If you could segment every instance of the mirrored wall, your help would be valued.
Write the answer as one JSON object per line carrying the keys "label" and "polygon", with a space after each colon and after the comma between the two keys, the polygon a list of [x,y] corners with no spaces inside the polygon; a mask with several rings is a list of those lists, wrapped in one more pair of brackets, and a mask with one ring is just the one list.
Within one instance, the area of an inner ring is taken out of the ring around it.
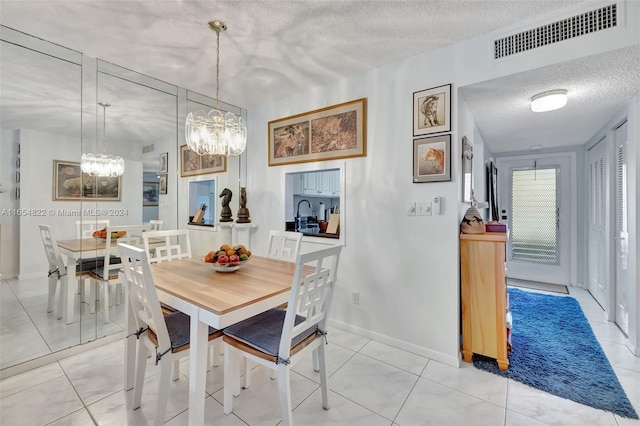
{"label": "mirrored wall", "polygon": [[[242,180],[239,157],[228,159],[226,172],[215,174],[181,177],[180,162],[180,144],[184,144],[184,119],[190,110],[212,108],[215,100],[112,64],[4,27],[0,27],[0,178],[0,270],[2,281],[0,288],[0,371],[34,359],[109,336],[121,338],[124,328],[123,294],[116,289],[109,306],[109,320],[105,320],[103,305],[92,294],[90,280],[79,280],[72,274],[68,275],[72,296],[64,298],[64,308],[58,309],[59,285],[53,309],[49,309],[49,267],[39,225],[46,225],[57,247],[64,247],[64,242],[77,241],[77,258],[100,257],[94,246],[82,239],[81,229],[102,229],[107,219],[111,225],[137,225],[160,219],[163,229],[187,228],[189,213],[185,203],[189,181],[214,178],[219,188],[229,187],[236,192]],[[120,178],[91,178],[80,173],[79,164],[82,153],[100,153],[104,151],[125,158],[125,174]],[[60,253],[67,265],[76,266],[67,248]],[[221,107],[246,116],[246,111],[221,103]]]}

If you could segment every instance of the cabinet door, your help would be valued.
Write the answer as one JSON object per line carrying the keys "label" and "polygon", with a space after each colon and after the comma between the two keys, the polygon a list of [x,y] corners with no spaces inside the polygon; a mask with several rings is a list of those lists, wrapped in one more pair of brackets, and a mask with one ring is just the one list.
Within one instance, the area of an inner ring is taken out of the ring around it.
{"label": "cabinet door", "polygon": [[332,185],[333,189],[332,190],[332,195],[335,196],[339,196],[340,194],[341,187],[340,174],[340,170],[334,170],[330,172],[333,184]]}
{"label": "cabinet door", "polygon": [[293,182],[293,194],[296,195],[301,195],[305,192],[303,192],[304,184],[304,175],[302,174],[297,174],[299,175],[295,175]]}
{"label": "cabinet door", "polygon": [[318,185],[318,173],[316,172],[304,173],[304,184],[303,193],[307,195],[318,195],[319,188]]}
{"label": "cabinet door", "polygon": [[319,180],[318,178],[319,192],[318,190],[319,195],[332,196],[334,191],[333,188],[333,171],[326,171],[322,172],[318,173]]}

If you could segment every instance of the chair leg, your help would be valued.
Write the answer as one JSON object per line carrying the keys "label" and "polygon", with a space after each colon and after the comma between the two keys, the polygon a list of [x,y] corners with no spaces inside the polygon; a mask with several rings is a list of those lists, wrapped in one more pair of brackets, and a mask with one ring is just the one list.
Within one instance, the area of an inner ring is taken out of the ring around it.
{"label": "chair leg", "polygon": [[75,287],[76,281],[72,279],[69,279],[69,275],[66,275],[60,279],[61,286],[66,286],[64,303],[65,303],[64,309],[65,309],[63,316],[65,320],[66,324],[71,324],[74,319],[74,307],[76,295],[76,291]]}
{"label": "chair leg", "polygon": [[282,424],[285,425],[293,425],[290,380],[290,369],[284,364],[277,364],[279,383],[278,381],[279,391],[279,396],[281,408]]}
{"label": "chair leg", "polygon": [[179,379],[179,360],[177,359],[171,364],[173,364],[172,369],[172,378],[171,376],[172,381],[175,381]]}
{"label": "chair leg", "polygon": [[318,354],[318,349],[314,349],[312,353],[313,359],[313,368],[315,372],[317,372],[319,371]]}
{"label": "chair leg", "polygon": [[109,293],[111,287],[109,282],[104,280],[103,285],[103,297],[102,295],[103,301],[103,309],[104,323],[106,324],[110,322],[109,313],[110,297]]}
{"label": "chair leg", "polygon": [[312,352],[317,356],[317,358],[320,375],[323,407],[326,411],[329,409],[328,392],[329,387],[326,366],[326,357],[324,345],[321,342],[317,349]]}
{"label": "chair leg", "polygon": [[248,389],[251,384],[251,361],[246,357],[241,357],[240,374],[242,378],[241,383],[241,387],[244,389]]}
{"label": "chair leg", "polygon": [[133,410],[140,408],[141,404],[142,389],[143,389],[145,374],[147,359],[149,352],[144,344],[138,344],[138,351],[136,361],[136,371],[134,385]]}
{"label": "chair leg", "polygon": [[155,425],[160,426],[164,424],[164,419],[166,412],[166,406],[168,399],[170,389],[171,379],[170,381],[173,362],[168,362],[168,358],[164,362],[160,361],[161,368],[159,386],[156,415],[155,421]]}
{"label": "chair leg", "polygon": [[90,297],[89,295],[90,300],[89,304],[90,308],[90,313],[93,314],[96,312],[96,306],[98,298],[97,297],[97,281],[91,278],[90,283]]}
{"label": "chair leg", "polygon": [[209,365],[213,367],[218,367],[219,365],[219,359],[220,355],[222,352],[222,341],[218,339],[216,339],[213,344],[212,347],[213,352],[212,353],[212,357],[210,361],[211,361]]}
{"label": "chair leg", "polygon": [[[49,288],[48,297],[47,312],[52,312],[54,309],[54,302],[56,290],[57,285],[58,281],[57,275],[52,274],[48,279],[48,284]],[[61,313],[60,310],[56,313],[59,314]]]}

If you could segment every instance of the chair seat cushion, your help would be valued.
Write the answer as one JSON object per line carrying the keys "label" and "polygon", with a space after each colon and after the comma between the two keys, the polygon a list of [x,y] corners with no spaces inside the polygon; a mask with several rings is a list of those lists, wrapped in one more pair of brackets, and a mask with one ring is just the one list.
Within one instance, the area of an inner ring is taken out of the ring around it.
{"label": "chair seat cushion", "polygon": [[104,257],[95,257],[93,258],[88,258],[80,259],[77,264],[77,272],[88,272],[97,268],[103,267],[104,263]]}
{"label": "chair seat cushion", "polygon": [[[164,317],[171,343],[172,351],[175,352],[184,348],[186,349],[190,342],[190,316],[178,311],[165,315]],[[217,333],[221,335],[220,331],[210,326],[208,332],[210,338]]]}
{"label": "chair seat cushion", "polygon": [[[224,334],[229,336],[271,356],[277,357],[279,348],[286,311],[281,309],[275,308],[228,327],[223,330]],[[317,333],[318,325],[313,325],[292,339],[292,348],[313,334]],[[299,324],[306,319],[301,316],[296,314],[295,325]]]}

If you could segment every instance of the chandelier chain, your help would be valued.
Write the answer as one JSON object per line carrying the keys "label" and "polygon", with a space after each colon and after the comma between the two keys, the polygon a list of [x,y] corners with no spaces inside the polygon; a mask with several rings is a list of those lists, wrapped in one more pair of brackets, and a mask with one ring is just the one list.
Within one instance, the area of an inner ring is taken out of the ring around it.
{"label": "chandelier chain", "polygon": [[220,48],[220,44],[219,40],[220,36],[220,30],[218,27],[216,30],[217,37],[216,40],[216,108],[219,109],[219,66]]}

